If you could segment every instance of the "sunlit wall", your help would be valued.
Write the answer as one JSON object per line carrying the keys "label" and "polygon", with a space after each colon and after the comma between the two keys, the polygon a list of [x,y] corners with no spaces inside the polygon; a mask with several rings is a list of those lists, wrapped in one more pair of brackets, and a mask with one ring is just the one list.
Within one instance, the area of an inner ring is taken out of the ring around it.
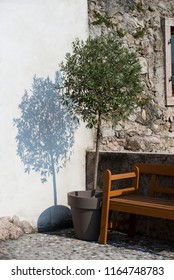
{"label": "sunlit wall", "polygon": [[[88,36],[87,1],[83,0],[10,0],[0,0],[0,216],[9,216],[18,215],[20,218],[25,219],[34,224],[42,211],[48,207],[53,205],[53,197],[52,178],[50,177],[47,183],[42,184],[39,173],[33,171],[28,174],[24,172],[24,165],[21,161],[20,157],[16,154],[16,139],[17,130],[13,123],[13,118],[20,118],[20,111],[18,107],[24,94],[24,90],[31,91],[34,74],[35,76],[46,79],[47,75],[53,81],[55,73],[59,68],[59,64],[64,58],[65,53],[71,50],[71,43],[77,37],[84,39]],[[57,174],[57,200],[58,204],[67,205],[67,192],[72,190],[85,189],[85,149],[93,147],[92,140],[92,133],[82,125],[75,133],[75,142],[71,159],[61,171]]]}

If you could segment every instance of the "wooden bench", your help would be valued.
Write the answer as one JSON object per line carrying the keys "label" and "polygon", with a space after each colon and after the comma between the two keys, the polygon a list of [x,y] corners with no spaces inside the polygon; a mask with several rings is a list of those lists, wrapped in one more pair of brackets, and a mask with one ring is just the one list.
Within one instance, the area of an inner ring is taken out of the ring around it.
{"label": "wooden bench", "polygon": [[[107,244],[107,235],[109,226],[113,226],[113,222],[109,220],[109,216],[111,211],[116,211],[128,213],[130,214],[129,224],[130,224],[128,231],[129,235],[134,235],[135,227],[135,221],[136,215],[141,215],[155,217],[165,219],[174,220],[174,200],[166,198],[159,197],[158,193],[163,194],[174,195],[174,187],[163,186],[159,186],[159,176],[174,176],[174,164],[136,164],[133,168],[132,172],[119,174],[112,174],[108,169],[104,173],[104,178],[103,199],[102,206],[101,223],[100,232],[99,243],[103,244]],[[139,195],[139,182],[141,173],[145,173],[149,174],[151,178],[147,193],[147,196]],[[112,182],[119,180],[124,180],[129,179],[132,181],[130,186],[113,190],[112,187]]]}

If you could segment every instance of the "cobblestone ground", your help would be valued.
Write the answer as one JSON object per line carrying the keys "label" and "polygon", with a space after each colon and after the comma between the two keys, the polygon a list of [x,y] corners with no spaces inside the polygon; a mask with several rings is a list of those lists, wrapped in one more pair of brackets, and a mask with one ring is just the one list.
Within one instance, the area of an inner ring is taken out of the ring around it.
{"label": "cobblestone ground", "polygon": [[132,240],[125,235],[117,232],[109,232],[109,240],[106,246],[98,244],[97,242],[92,242],[82,241],[75,238],[74,235],[73,229],[67,229],[48,234],[40,234],[40,233],[24,235],[17,240],[0,241],[0,259],[4,260],[8,259],[13,260],[62,260],[66,259],[69,260],[87,259],[110,260],[148,260],[170,260],[174,259],[174,243],[160,240],[151,239],[137,235]]}

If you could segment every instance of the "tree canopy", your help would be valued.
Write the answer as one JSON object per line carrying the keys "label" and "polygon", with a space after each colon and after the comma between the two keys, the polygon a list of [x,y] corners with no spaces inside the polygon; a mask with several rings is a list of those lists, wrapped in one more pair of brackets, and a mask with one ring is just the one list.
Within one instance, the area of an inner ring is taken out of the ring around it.
{"label": "tree canopy", "polygon": [[94,178],[94,189],[96,188],[97,174],[99,153],[99,149],[101,134],[101,124],[102,120],[107,122],[109,121],[113,124],[117,124],[119,120],[127,118],[136,106],[140,105],[141,101],[142,86],[140,77],[141,75],[141,69],[138,58],[134,52],[131,52],[120,43],[116,37],[110,35],[106,37],[104,36],[92,38],[88,38],[85,42],[78,39],[75,40],[72,45],[72,53],[66,53],[65,62],[62,62],[61,69],[64,89],[63,98],[63,102],[68,106],[69,110],[86,122],[86,126],[89,128],[97,127],[96,154]]}
{"label": "tree canopy", "polygon": [[76,115],[80,116],[83,120],[87,122],[87,127],[93,128],[92,127],[97,124],[97,116],[101,115],[103,119],[110,120],[115,123],[129,115],[132,110],[139,102],[142,89],[140,78],[140,65],[135,53],[122,46],[115,37],[110,36],[105,37],[88,38],[86,42],[82,41],[78,39],[74,41],[72,45],[73,48],[72,53],[66,53],[66,62],[61,64],[61,68],[65,90],[64,95],[64,99],[67,104],[70,99],[73,105],[72,109]]}

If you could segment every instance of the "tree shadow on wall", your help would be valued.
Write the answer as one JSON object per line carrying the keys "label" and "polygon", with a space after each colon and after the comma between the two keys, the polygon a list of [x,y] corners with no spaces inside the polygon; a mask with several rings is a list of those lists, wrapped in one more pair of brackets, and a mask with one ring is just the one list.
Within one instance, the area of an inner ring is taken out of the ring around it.
{"label": "tree shadow on wall", "polygon": [[[20,118],[14,119],[14,124],[17,128],[18,132],[16,137],[17,147],[17,155],[19,156],[25,167],[25,172],[30,173],[31,169],[39,173],[41,178],[42,183],[47,182],[47,177],[52,176],[53,188],[54,206],[51,210],[57,208],[57,196],[56,175],[69,159],[72,153],[72,149],[74,142],[74,134],[75,130],[78,126],[78,119],[71,115],[61,103],[61,90],[56,90],[58,84],[60,89],[62,88],[61,81],[61,77],[59,72],[55,72],[55,80],[53,83],[48,76],[46,79],[34,76],[33,80],[32,89],[29,93],[26,89],[19,107],[21,114]],[[59,208],[59,212],[63,211]],[[60,214],[63,215],[64,211]],[[49,210],[49,215],[51,215]]]}

